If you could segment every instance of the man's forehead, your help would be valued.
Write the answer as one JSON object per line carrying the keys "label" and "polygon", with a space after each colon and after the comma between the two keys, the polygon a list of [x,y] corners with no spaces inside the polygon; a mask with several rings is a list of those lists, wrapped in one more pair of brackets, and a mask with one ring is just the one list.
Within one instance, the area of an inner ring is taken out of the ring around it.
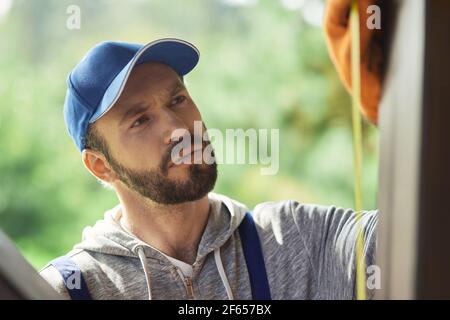
{"label": "man's forehead", "polygon": [[173,70],[169,67],[163,64],[157,63],[147,63],[136,66],[133,70],[121,95],[115,104],[104,118],[108,119],[122,117],[131,109],[145,106],[148,107],[155,103],[157,99],[163,98],[167,98],[185,88],[182,78]]}
{"label": "man's forehead", "polygon": [[133,81],[129,82],[119,98],[116,104],[128,103],[135,103],[139,100],[148,99],[165,97],[170,94],[176,89],[184,88],[184,84],[177,75],[173,77],[166,77],[162,78],[152,77],[148,77],[144,78],[139,81]]}
{"label": "man's forehead", "polygon": [[174,75],[174,76],[178,75],[175,70],[173,70],[170,66],[163,63],[157,62],[151,61],[153,62],[148,62],[137,64],[131,71],[130,77],[132,77],[139,73],[144,74],[150,74],[148,73],[157,74],[165,74],[169,73]]}
{"label": "man's forehead", "polygon": [[[117,108],[117,118],[118,116],[121,122],[126,115],[132,115],[133,113],[137,113],[148,108],[153,107],[157,99],[158,98],[146,96],[147,97],[136,97],[136,99],[132,99],[124,103]],[[156,94],[163,99],[170,99],[172,95],[173,95],[185,88],[183,83],[177,79],[171,82],[172,83]]]}

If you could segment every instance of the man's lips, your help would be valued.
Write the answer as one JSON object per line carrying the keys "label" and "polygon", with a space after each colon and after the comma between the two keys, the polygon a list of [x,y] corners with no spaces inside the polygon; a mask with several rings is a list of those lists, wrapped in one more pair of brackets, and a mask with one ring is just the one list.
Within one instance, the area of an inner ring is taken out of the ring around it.
{"label": "man's lips", "polygon": [[203,147],[204,146],[201,145],[197,146],[191,146],[191,152],[183,156],[179,155],[174,159],[169,161],[169,163],[168,167],[187,165],[194,164],[197,157],[202,157],[203,153]]}

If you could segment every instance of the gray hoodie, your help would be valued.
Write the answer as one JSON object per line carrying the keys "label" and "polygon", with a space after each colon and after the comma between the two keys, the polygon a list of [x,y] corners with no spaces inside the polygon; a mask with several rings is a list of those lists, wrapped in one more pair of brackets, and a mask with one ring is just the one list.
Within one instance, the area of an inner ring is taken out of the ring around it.
{"label": "gray hoodie", "polygon": [[[118,206],[106,212],[104,219],[83,231],[83,240],[72,249],[68,254],[81,270],[93,299],[252,299],[248,272],[239,236],[238,227],[248,209],[242,204],[222,195],[209,193],[211,209],[206,228],[200,240],[192,278],[183,279],[175,266],[160,252],[125,231],[117,221]],[[353,299],[355,295],[355,243],[357,228],[354,211],[340,208],[305,204],[290,200],[263,203],[256,206],[253,213],[263,252],[272,299]],[[364,227],[366,266],[373,265],[375,252],[377,211],[368,211],[363,213],[361,222]],[[62,278],[53,266],[47,265],[39,273],[61,294],[68,297]]]}

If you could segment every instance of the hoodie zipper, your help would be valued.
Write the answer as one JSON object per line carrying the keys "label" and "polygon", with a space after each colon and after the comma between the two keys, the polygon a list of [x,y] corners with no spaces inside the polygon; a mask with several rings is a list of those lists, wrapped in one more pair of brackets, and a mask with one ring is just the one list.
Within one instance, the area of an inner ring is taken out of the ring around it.
{"label": "hoodie zipper", "polygon": [[[185,280],[182,282],[184,282],[188,299],[193,299],[195,298],[194,293],[192,278],[193,277],[181,277],[181,275],[179,273],[180,278]],[[201,260],[194,262],[193,266],[194,274],[197,268],[202,264],[203,260],[202,258]],[[175,266],[175,270],[177,269]]]}
{"label": "hoodie zipper", "polygon": [[194,299],[194,294],[192,278],[190,277],[186,277],[179,271],[177,267],[173,267],[173,271],[183,283],[185,288],[188,299]]}
{"label": "hoodie zipper", "polygon": [[193,288],[192,279],[190,277],[186,277],[185,280],[186,291],[187,293],[188,299],[194,299],[194,295]]}

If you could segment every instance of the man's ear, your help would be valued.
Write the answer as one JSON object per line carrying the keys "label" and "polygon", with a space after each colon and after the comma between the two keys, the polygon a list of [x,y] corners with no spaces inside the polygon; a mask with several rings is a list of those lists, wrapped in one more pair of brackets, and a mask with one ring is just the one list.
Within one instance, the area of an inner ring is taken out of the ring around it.
{"label": "man's ear", "polygon": [[97,178],[105,182],[109,183],[113,182],[116,178],[114,171],[110,167],[105,157],[102,153],[95,150],[89,149],[84,149],[82,152],[82,160],[85,166],[89,172]]}

